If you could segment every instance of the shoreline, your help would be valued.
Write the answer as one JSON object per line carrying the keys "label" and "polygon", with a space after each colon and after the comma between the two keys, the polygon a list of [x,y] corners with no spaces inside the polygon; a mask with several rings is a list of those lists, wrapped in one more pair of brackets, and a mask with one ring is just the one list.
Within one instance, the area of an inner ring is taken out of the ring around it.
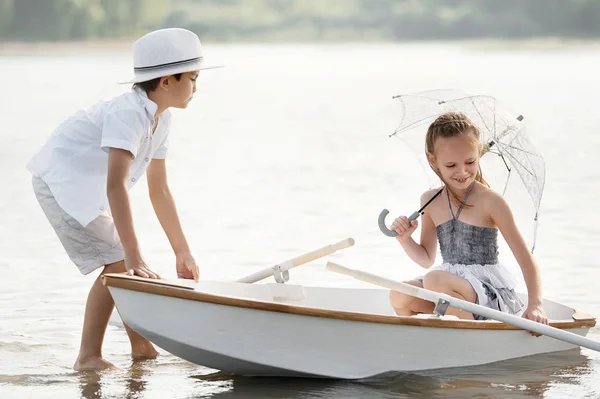
{"label": "shoreline", "polygon": [[[417,40],[395,41],[373,38],[369,40],[346,38],[327,40],[263,40],[259,38],[234,40],[228,41],[206,39],[202,42],[212,46],[231,46],[242,45],[251,46],[270,45],[274,46],[281,45],[307,45],[332,46],[344,44],[365,45],[462,45],[480,50],[512,51],[525,50],[555,50],[585,48],[600,48],[600,39],[577,39],[553,37],[518,39],[495,39],[491,38],[481,39],[446,40]],[[40,55],[61,53],[66,54],[77,54],[82,52],[112,52],[117,51],[130,52],[135,38],[125,38],[43,42],[15,41],[0,42],[0,55]]]}
{"label": "shoreline", "polygon": [[14,41],[0,42],[0,55],[26,55],[56,53],[78,53],[82,51],[91,52],[116,51],[114,50],[130,51],[134,40],[127,38],[122,39],[116,39],[106,40],[100,39],[76,41],[31,42],[25,41]]}

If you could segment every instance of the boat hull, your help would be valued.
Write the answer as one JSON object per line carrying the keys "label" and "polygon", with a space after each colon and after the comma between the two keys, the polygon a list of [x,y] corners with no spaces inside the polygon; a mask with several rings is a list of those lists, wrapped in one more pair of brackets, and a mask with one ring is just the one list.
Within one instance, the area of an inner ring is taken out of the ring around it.
{"label": "boat hull", "polygon": [[[359,379],[390,372],[409,372],[423,370],[480,365],[518,357],[571,349],[576,346],[548,337],[533,337],[524,330],[487,328],[475,323],[478,328],[449,328],[436,326],[391,324],[378,320],[370,321],[355,317],[341,317],[338,311],[335,318],[326,315],[261,309],[261,306],[239,306],[191,299],[117,287],[108,285],[119,313],[125,323],[163,349],[190,362],[231,373],[252,376],[318,377],[326,378]],[[582,336],[590,329],[587,325],[566,329]]]}

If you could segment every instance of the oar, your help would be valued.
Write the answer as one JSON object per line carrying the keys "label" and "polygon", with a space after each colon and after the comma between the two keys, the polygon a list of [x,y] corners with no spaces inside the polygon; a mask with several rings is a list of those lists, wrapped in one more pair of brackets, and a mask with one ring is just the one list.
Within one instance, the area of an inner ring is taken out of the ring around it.
{"label": "oar", "polygon": [[274,275],[277,277],[286,272],[290,269],[331,254],[337,251],[354,245],[355,242],[353,238],[348,238],[337,243],[320,248],[304,254],[271,267],[269,267],[247,276],[236,280],[236,282],[243,283],[254,283]]}
{"label": "oar", "polygon": [[404,293],[418,298],[432,302],[437,304],[440,299],[448,302],[449,306],[468,312],[506,323],[526,330],[531,331],[573,344],[591,349],[600,352],[600,342],[595,341],[573,333],[516,316],[452,297],[448,295],[413,286],[405,283],[396,281],[380,276],[359,270],[348,268],[329,261],[326,265],[326,269],[334,272],[347,275],[359,280]]}

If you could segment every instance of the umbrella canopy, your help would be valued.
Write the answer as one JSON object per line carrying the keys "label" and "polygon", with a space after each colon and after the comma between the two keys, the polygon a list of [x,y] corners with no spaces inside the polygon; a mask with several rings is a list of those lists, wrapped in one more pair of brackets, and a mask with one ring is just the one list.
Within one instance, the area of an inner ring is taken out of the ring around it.
{"label": "umbrella canopy", "polygon": [[[531,217],[534,222],[532,252],[535,246],[535,234],[545,181],[545,163],[526,133],[523,115],[511,114],[500,106],[494,97],[485,95],[471,95],[459,90],[435,90],[408,94],[404,94],[393,97],[400,104],[400,124],[391,136],[400,139],[415,155],[423,167],[431,188],[442,184],[439,178],[430,168],[425,154],[425,138],[428,127],[437,117],[446,112],[459,112],[465,114],[479,129],[483,150],[480,164],[485,178],[492,188],[504,196],[512,184],[518,184],[531,201]],[[380,226],[386,235],[391,235],[389,229],[385,228],[380,216]],[[423,208],[411,215],[413,220],[422,212]],[[384,209],[383,218],[388,213]]]}

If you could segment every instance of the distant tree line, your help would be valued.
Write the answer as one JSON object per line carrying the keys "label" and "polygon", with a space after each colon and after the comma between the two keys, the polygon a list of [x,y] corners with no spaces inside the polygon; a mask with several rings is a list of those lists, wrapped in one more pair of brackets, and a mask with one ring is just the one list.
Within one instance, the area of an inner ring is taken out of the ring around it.
{"label": "distant tree line", "polygon": [[600,36],[600,0],[0,0],[0,40],[20,40],[43,41],[129,37],[154,28],[170,26],[186,27],[212,40],[253,41],[304,40],[430,40],[477,38],[523,38],[538,37],[595,38]]}
{"label": "distant tree line", "polygon": [[73,40],[101,37],[120,37],[135,33],[147,26],[160,24],[164,19],[170,1],[156,0],[0,0],[0,40],[25,40],[40,41]]}

